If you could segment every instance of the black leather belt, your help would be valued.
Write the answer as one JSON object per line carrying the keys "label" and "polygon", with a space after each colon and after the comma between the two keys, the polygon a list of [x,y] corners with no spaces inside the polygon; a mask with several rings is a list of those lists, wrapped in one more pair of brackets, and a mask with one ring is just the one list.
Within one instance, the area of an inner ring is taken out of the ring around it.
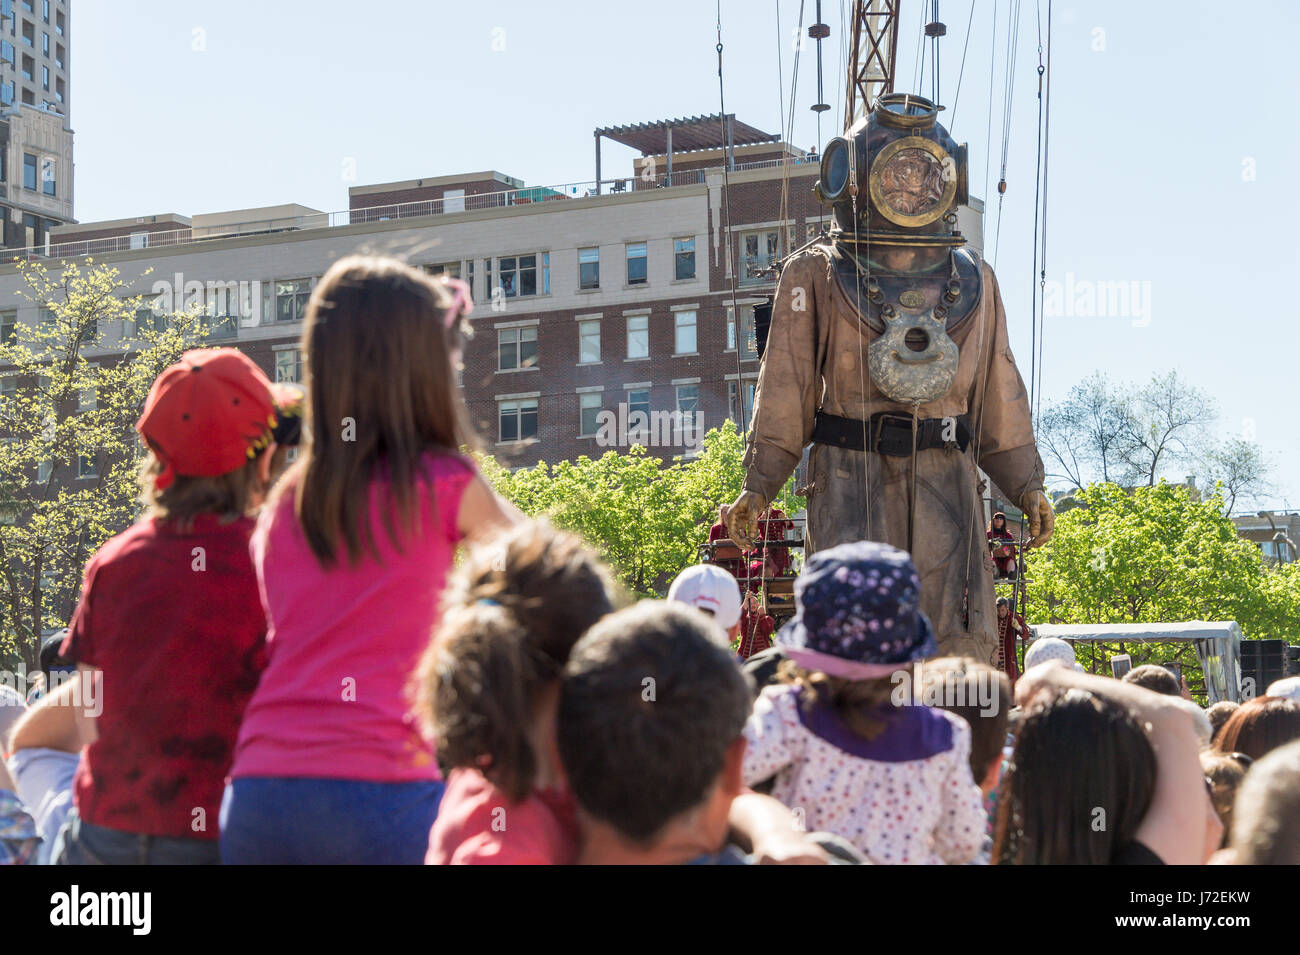
{"label": "black leather belt", "polygon": [[[879,412],[873,415],[869,422],[840,417],[817,411],[812,441],[856,451],[871,451],[892,456],[910,457],[913,449],[913,415],[895,412]],[[972,435],[968,415],[961,415],[954,418],[939,418],[921,419],[916,422],[916,450],[954,447],[963,453],[969,445]],[[953,440],[945,441],[945,430],[949,432]],[[955,419],[955,433],[951,427]]]}

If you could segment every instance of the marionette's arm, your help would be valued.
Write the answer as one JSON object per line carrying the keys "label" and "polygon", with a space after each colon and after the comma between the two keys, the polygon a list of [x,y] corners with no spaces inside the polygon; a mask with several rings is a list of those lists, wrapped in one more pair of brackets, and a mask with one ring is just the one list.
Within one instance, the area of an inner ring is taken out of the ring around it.
{"label": "marionette's arm", "polygon": [[760,370],[745,460],[746,471],[742,492],[730,509],[727,525],[732,539],[743,548],[749,547],[758,536],[758,518],[781,489],[802,458],[803,449],[811,439],[820,393],[821,378],[818,357],[819,330],[815,302],[815,280],[827,266],[824,257],[810,254],[797,257],[785,268],[777,285],[770,330]]}

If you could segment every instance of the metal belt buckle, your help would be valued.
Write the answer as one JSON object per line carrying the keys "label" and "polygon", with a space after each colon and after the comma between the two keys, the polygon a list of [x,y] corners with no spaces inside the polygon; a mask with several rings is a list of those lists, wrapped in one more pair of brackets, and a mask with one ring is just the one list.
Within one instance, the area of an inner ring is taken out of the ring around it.
{"label": "metal belt buckle", "polygon": [[[873,448],[876,452],[894,456],[910,456],[912,449],[912,432],[913,420],[911,415],[888,412],[882,412],[878,416],[873,432]],[[904,433],[895,437],[886,438],[886,424],[891,421],[898,422]]]}

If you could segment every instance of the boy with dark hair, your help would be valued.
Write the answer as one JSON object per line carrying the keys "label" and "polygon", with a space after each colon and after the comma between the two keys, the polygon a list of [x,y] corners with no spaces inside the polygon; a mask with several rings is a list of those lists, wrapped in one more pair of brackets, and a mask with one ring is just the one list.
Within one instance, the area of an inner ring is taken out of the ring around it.
{"label": "boy with dark hair", "polygon": [[697,610],[676,603],[645,601],[602,619],[575,645],[567,664],[558,717],[558,747],[576,800],[585,837],[580,862],[594,864],[678,864],[690,862],[741,862],[744,858],[733,850],[724,851],[731,801],[742,792],[743,727],[751,709],[751,689],[716,626]]}
{"label": "boy with dark hair", "polygon": [[137,524],[105,543],[87,565],[81,596],[61,653],[77,663],[82,682],[92,682],[94,710],[76,709],[91,742],[82,753],[74,784],[74,806],[53,850],[56,864],[197,864],[218,862],[218,812],[241,716],[265,664],[266,623],[249,550],[252,517],[267,488],[277,406],[271,383],[251,360],[234,349],[194,349],[155,380],[137,427],[150,453],[140,473],[146,512]]}

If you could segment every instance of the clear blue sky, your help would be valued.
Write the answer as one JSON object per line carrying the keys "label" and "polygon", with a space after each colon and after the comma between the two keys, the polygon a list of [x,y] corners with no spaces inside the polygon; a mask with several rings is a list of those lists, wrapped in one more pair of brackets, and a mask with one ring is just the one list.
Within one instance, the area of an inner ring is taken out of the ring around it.
{"label": "clear blue sky", "polygon": [[[165,212],[199,213],[294,201],[328,211],[347,207],[347,168],[363,183],[493,168],[539,185],[593,178],[593,128],[718,110],[715,6],[707,0],[662,0],[658,4],[591,2],[428,2],[424,0],[73,0],[70,115],[76,134],[76,215],[83,221]],[[1042,383],[1045,404],[1097,369],[1133,382],[1173,367],[1219,401],[1221,434],[1253,432],[1275,465],[1276,506],[1300,507],[1300,424],[1296,423],[1300,320],[1291,298],[1299,270],[1300,71],[1294,48],[1300,8],[1290,2],[1056,2],[1054,6],[1047,263],[1049,278],[1150,283],[1150,319],[1061,317],[1047,319]],[[1022,2],[1005,203],[997,265],[1019,361],[1028,378],[1036,100],[1036,12],[1043,3]],[[997,53],[991,58],[992,0],[977,0],[959,101],[953,102],[971,8],[969,0],[944,0],[939,9],[950,30],[941,47],[941,94],[958,139],[970,142],[973,193],[997,196],[982,180],[993,72],[992,183],[999,165],[1007,6],[1000,0]],[[722,0],[727,108],[744,121],[773,132],[780,128],[780,95],[789,96],[797,0]],[[835,108],[823,117],[822,140],[833,134],[842,105],[839,0],[824,0],[826,98]],[[796,145],[816,143],[814,44],[802,57],[794,112]],[[913,89],[922,0],[904,0],[897,88]],[[606,176],[630,166],[630,151],[611,143],[604,152]],[[990,199],[985,252],[992,256],[997,203]]]}

